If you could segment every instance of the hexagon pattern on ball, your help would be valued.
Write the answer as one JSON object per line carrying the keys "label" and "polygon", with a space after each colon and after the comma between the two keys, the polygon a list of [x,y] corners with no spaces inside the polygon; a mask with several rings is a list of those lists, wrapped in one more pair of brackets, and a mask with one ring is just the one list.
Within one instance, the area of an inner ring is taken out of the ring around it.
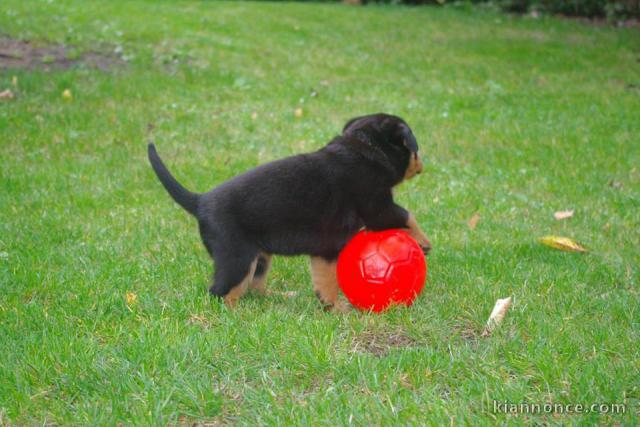
{"label": "hexagon pattern on ball", "polygon": [[379,312],[395,304],[411,305],[424,286],[427,271],[425,259],[420,247],[404,230],[395,229],[378,232],[361,231],[347,244],[339,256],[337,268],[338,278],[341,289],[352,305],[363,310],[369,310]]}

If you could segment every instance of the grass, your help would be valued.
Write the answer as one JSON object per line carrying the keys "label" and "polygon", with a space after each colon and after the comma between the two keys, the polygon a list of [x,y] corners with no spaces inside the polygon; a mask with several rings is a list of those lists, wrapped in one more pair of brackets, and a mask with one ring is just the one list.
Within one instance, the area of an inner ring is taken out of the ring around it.
{"label": "grass", "polygon": [[[639,309],[640,179],[640,39],[636,30],[596,28],[556,19],[524,19],[482,11],[450,8],[350,7],[334,4],[114,1],[109,2],[4,0],[0,13],[0,30],[15,38],[74,45],[74,55],[97,50],[120,51],[128,63],[105,72],[80,66],[64,70],[0,70],[0,91],[17,76],[16,100],[0,100],[0,424],[153,425],[236,422],[246,425],[525,424],[636,424],[640,397]],[[274,292],[297,291],[297,296],[248,297],[232,312],[209,298],[206,291],[212,267],[197,234],[194,221],[170,200],[147,165],[146,140],[153,139],[172,170],[189,188],[203,191],[259,163],[322,147],[350,117],[377,110],[400,114],[412,125],[427,161],[425,174],[398,189],[396,198],[416,215],[434,243],[426,289],[411,309],[398,309],[382,314],[323,314],[311,290],[305,258],[277,258],[268,283]],[[494,414],[492,402],[626,403],[625,415]],[[478,337],[497,297],[515,296],[515,303],[500,329],[490,338]],[[535,240],[548,233],[575,237],[592,251],[585,255],[553,251]],[[576,209],[573,219],[555,221],[554,210]],[[466,223],[475,211],[482,217],[473,231]],[[134,293],[138,300],[127,305],[126,293]],[[64,89],[72,91],[72,101],[61,97]]]}

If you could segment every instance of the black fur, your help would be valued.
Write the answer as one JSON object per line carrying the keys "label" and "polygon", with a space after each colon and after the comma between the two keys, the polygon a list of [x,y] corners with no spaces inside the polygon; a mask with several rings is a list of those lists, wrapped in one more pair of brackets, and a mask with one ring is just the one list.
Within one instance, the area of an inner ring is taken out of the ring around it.
{"label": "black fur", "polygon": [[[399,117],[383,114],[376,114],[356,118],[348,122],[341,135],[316,152],[298,155],[268,163],[230,179],[207,193],[198,194],[188,191],[173,178],[160,159],[153,144],[149,144],[149,159],[158,177],[169,193],[180,205],[197,218],[203,242],[215,262],[214,283],[210,290],[213,295],[224,296],[247,275],[251,264],[261,252],[271,254],[294,255],[304,254],[334,260],[348,240],[363,226],[373,230],[407,227],[408,212],[393,202],[392,187],[402,181],[411,155],[419,150],[416,141],[408,125]],[[265,267],[258,264],[258,272]]]}
{"label": "black fur", "polygon": [[199,196],[196,194],[189,191],[185,188],[172,176],[163,163],[158,155],[154,145],[149,143],[148,148],[148,154],[150,162],[156,174],[173,199],[192,215],[196,215],[197,212]]}

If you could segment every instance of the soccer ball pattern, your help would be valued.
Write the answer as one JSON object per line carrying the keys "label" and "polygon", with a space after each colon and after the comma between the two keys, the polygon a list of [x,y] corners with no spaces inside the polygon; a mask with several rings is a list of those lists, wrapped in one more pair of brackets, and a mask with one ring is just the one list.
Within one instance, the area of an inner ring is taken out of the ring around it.
{"label": "soccer ball pattern", "polygon": [[411,305],[424,286],[427,271],[425,259],[422,251],[418,244],[404,230],[395,229],[378,232],[361,231],[347,244],[339,256],[337,268],[338,279],[341,289],[352,305],[361,309],[379,312],[395,304]]}

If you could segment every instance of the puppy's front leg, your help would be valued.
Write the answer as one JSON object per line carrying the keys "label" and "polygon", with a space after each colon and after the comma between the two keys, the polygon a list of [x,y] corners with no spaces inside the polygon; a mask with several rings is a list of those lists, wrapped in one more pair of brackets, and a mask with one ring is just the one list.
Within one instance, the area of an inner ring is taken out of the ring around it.
{"label": "puppy's front leg", "polygon": [[269,293],[266,288],[266,277],[271,265],[271,255],[265,253],[261,253],[258,257],[255,271],[251,282],[249,286],[250,289],[262,295],[268,295]]}
{"label": "puppy's front leg", "polygon": [[336,267],[337,261],[329,261],[320,257],[310,257],[311,267],[311,273],[314,292],[326,311],[335,311],[344,313],[349,310],[348,306],[339,300],[339,287],[337,279]]}
{"label": "puppy's front leg", "polygon": [[416,240],[421,247],[425,255],[431,250],[431,244],[429,240],[418,224],[413,214],[409,212],[406,226],[409,230],[409,234]]}
{"label": "puppy's front leg", "polygon": [[224,297],[224,301],[226,306],[232,308],[237,305],[239,299],[246,293],[248,289],[255,272],[257,261],[257,259],[250,264],[249,270],[245,277],[236,285],[232,287],[229,291]]}
{"label": "puppy's front leg", "polygon": [[418,224],[413,214],[393,202],[392,195],[387,193],[377,200],[374,199],[373,203],[362,203],[359,212],[364,221],[366,228],[376,231],[394,228],[407,228],[409,233],[418,243],[421,247],[425,255],[430,251],[431,247],[429,240]]}

